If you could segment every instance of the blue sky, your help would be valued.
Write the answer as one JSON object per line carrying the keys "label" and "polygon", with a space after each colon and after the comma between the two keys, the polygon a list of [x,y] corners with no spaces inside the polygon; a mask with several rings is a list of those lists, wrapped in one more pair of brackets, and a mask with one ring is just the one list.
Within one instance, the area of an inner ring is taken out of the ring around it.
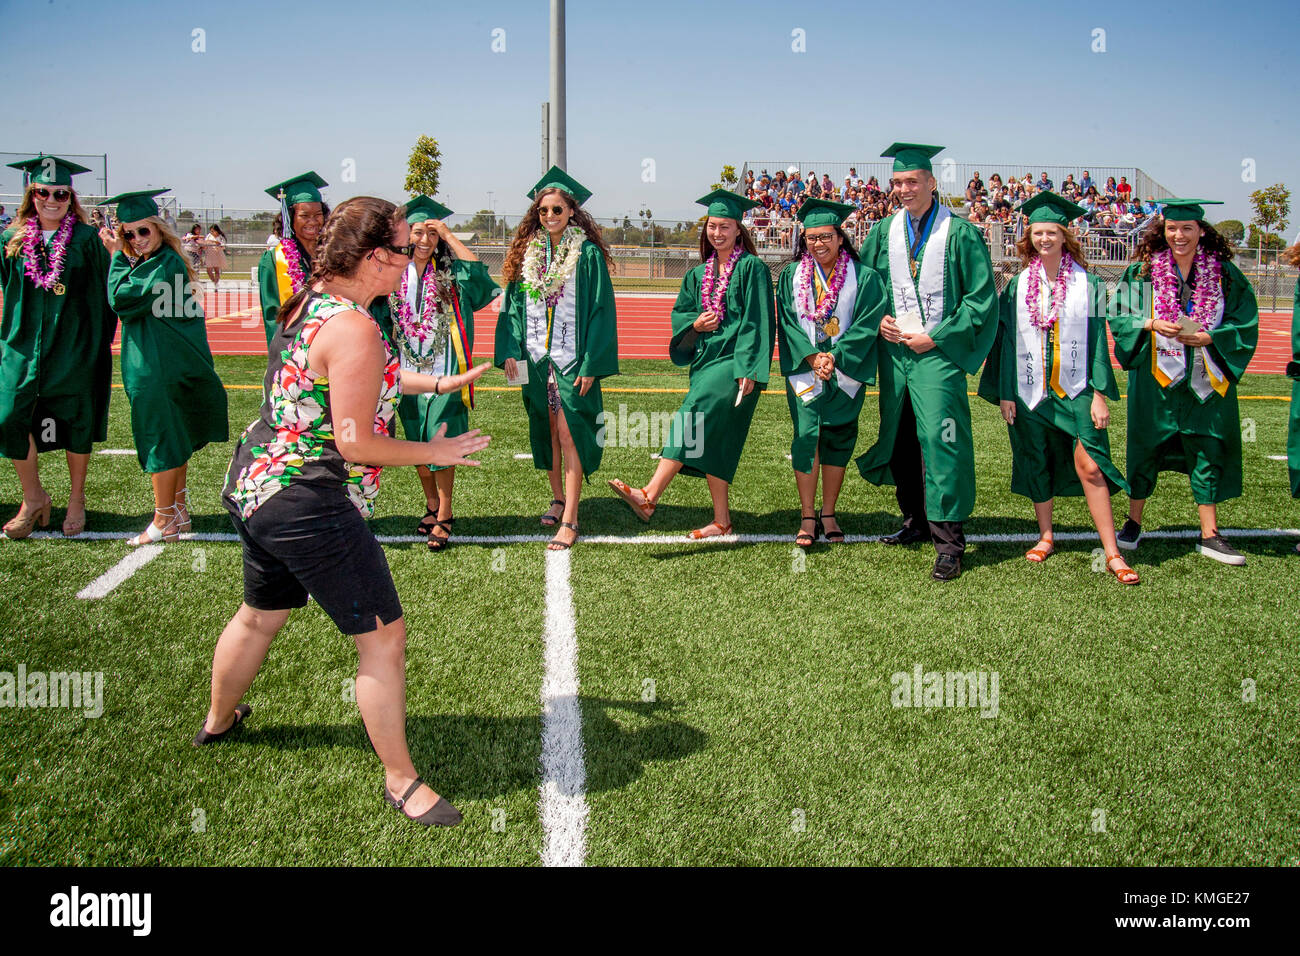
{"label": "blue sky", "polygon": [[[1300,224],[1300,60],[1293,50],[1300,14],[1290,0],[1253,0],[1249,3],[1081,3],[1064,7],[1025,2],[893,4],[569,0],[568,11],[568,168],[596,194],[587,206],[597,216],[618,216],[648,205],[660,218],[692,217],[723,163],[811,156],[848,162],[874,157],[894,139],[946,144],[953,159],[1011,165],[1139,165],[1177,194],[1225,199],[1222,217],[1249,218],[1248,192],[1278,181],[1298,191],[1289,234]],[[519,213],[540,170],[540,106],[548,94],[548,0],[521,2],[257,2],[0,0],[0,80],[11,93],[0,107],[0,149],[107,154],[113,191],[170,184],[187,205],[213,194],[227,207],[270,207],[262,187],[309,168],[330,180],[329,200],[368,192],[401,201],[407,153],[422,132],[439,139],[444,159],[440,198],[462,213],[486,206],[490,189],[498,212]],[[205,30],[206,52],[192,52],[195,28]],[[1256,182],[1242,182],[1244,159],[1254,159]],[[796,28],[806,35],[806,53],[791,50]],[[643,160],[655,163],[655,182],[642,182]],[[1105,30],[1105,52],[1094,52],[1094,30]],[[341,181],[347,160],[355,161],[355,182]],[[504,30],[504,53],[491,49],[496,29]]]}

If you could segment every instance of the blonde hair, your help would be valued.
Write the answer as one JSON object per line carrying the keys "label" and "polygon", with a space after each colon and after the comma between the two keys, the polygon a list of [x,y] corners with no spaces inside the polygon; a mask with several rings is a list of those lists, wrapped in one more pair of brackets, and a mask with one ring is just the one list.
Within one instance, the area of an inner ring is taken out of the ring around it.
{"label": "blonde hair", "polygon": [[[14,234],[5,246],[4,253],[6,257],[14,258],[20,254],[25,235],[26,224],[30,219],[38,218],[35,208],[34,191],[38,184],[32,183],[28,185],[10,228],[14,230]],[[52,188],[66,188],[70,190],[69,212],[76,216],[78,222],[88,225],[88,217],[80,204],[75,190],[69,187],[48,187]]]}
{"label": "blonde hair", "polygon": [[[187,279],[191,283],[195,281],[196,277],[191,264],[185,253],[180,240],[161,218],[157,216],[151,216],[141,220],[158,230],[161,243],[166,245],[174,251],[183,263]],[[124,251],[133,249],[131,243],[125,236],[125,223],[119,222],[117,226],[116,234]]]}

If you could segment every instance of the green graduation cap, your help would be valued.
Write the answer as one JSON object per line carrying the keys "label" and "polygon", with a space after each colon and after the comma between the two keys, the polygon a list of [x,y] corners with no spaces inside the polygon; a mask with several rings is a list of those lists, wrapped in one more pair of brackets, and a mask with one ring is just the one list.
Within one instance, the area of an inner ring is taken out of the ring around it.
{"label": "green graduation cap", "polygon": [[852,205],[818,198],[812,198],[804,201],[799,208],[796,214],[802,223],[805,229],[823,226],[839,226],[850,213],[856,208]]}
{"label": "green graduation cap", "polygon": [[531,200],[551,189],[559,189],[572,197],[576,204],[580,206],[592,195],[591,191],[578,182],[557,166],[553,165],[529,191],[527,197]]}
{"label": "green graduation cap", "polygon": [[134,222],[159,215],[159,209],[154,197],[169,191],[169,187],[164,187],[126,192],[102,201],[98,205],[102,206],[117,205],[116,217],[119,222]]}
{"label": "green graduation cap", "polygon": [[1164,219],[1171,221],[1205,221],[1204,205],[1223,205],[1222,201],[1217,201],[1195,198],[1169,198],[1156,201],[1161,206]]}
{"label": "green graduation cap", "polygon": [[893,172],[900,172],[916,170],[923,170],[932,172],[931,158],[946,147],[908,143],[895,143],[882,152],[881,156],[894,159]]}
{"label": "green graduation cap", "polygon": [[420,194],[406,203],[403,208],[407,222],[411,225],[431,219],[444,219],[454,214],[452,210],[428,196]]}
{"label": "green graduation cap", "polygon": [[318,188],[328,186],[326,181],[312,170],[266,188],[266,193],[277,200],[282,199],[285,205],[291,206],[295,204],[309,202],[324,202]]}
{"label": "green graduation cap", "polygon": [[1018,208],[1019,212],[1028,216],[1028,223],[1054,223],[1064,227],[1087,212],[1084,208],[1061,196],[1049,191],[1043,191],[1024,201]]}
{"label": "green graduation cap", "polygon": [[24,174],[24,187],[33,183],[37,184],[59,186],[72,186],[72,175],[89,172],[88,168],[59,157],[43,153],[30,159],[8,164],[9,167],[22,170]]}
{"label": "green graduation cap", "polygon": [[742,218],[745,211],[761,205],[758,201],[746,198],[738,194],[722,189],[717,189],[696,200],[697,204],[706,206],[706,216],[713,217],[729,218],[739,222]]}

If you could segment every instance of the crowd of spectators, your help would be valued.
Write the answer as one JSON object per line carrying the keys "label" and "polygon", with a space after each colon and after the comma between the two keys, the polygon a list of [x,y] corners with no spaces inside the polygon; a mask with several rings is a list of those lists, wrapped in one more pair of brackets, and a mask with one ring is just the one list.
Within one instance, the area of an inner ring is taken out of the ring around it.
{"label": "crowd of spectators", "polygon": [[[1019,178],[992,173],[986,182],[977,170],[966,187],[962,203],[964,215],[992,240],[992,224],[1001,224],[1006,255],[1014,255],[1013,246],[1023,233],[1025,217],[1016,211],[1020,204],[1042,190],[1057,192],[1082,206],[1086,212],[1072,224],[1079,237],[1092,237],[1089,244],[1124,257],[1123,247],[1159,207],[1152,196],[1138,200],[1126,176],[1108,177],[1103,185],[1095,182],[1087,169],[1079,176],[1067,174],[1059,186],[1042,170],[1036,180],[1030,172]],[[833,182],[829,174],[809,170],[805,176],[796,166],[770,175],[767,170],[746,170],[742,194],[762,204],[744,218],[759,247],[792,248],[798,208],[807,198],[825,198],[855,206],[843,228],[858,245],[873,226],[899,208],[891,179],[882,187],[874,176],[864,180],[852,166],[842,183]]]}

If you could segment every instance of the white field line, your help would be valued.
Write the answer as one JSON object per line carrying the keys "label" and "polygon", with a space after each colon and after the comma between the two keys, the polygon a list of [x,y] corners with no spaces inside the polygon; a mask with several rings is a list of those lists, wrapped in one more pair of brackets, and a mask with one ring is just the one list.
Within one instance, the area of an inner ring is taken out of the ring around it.
{"label": "white field line", "polygon": [[[693,541],[684,531],[672,534],[612,535],[580,536],[579,544],[642,545],[679,544],[793,543],[794,534],[734,534]],[[553,536],[542,534],[520,534],[516,535],[457,535],[452,538],[454,544],[496,545],[549,542]],[[30,539],[71,542],[90,540],[124,540],[132,535],[124,532],[84,532],[74,538],[68,538],[57,532],[34,532]],[[1035,543],[1038,539],[1038,533],[1017,533],[970,534],[966,536],[967,543]],[[1271,529],[1220,529],[1223,536],[1231,538],[1300,537],[1300,529],[1275,528]],[[1162,531],[1144,531],[1141,539],[1192,540],[1199,537],[1199,531],[1191,529]],[[204,533],[182,533],[180,541],[209,542],[236,542],[239,538],[233,533]],[[411,535],[378,535],[377,540],[382,544],[426,543],[428,538]],[[1053,539],[1059,541],[1090,541],[1099,540],[1095,532],[1057,532]],[[879,542],[881,536],[847,535],[846,542],[853,544],[867,544]]]}
{"label": "white field line", "polygon": [[76,595],[78,599],[87,600],[102,599],[133,575],[142,567],[162,553],[162,544],[148,544],[139,547],[107,571],[85,587]]}
{"label": "white field line", "polygon": [[585,830],[588,808],[585,798],[585,768],[578,689],[576,629],[570,578],[570,550],[547,551],[546,560],[544,677],[541,691],[542,713],[542,782],[540,788],[539,812],[544,831],[544,841],[541,857],[544,866],[582,866],[585,858]]}

